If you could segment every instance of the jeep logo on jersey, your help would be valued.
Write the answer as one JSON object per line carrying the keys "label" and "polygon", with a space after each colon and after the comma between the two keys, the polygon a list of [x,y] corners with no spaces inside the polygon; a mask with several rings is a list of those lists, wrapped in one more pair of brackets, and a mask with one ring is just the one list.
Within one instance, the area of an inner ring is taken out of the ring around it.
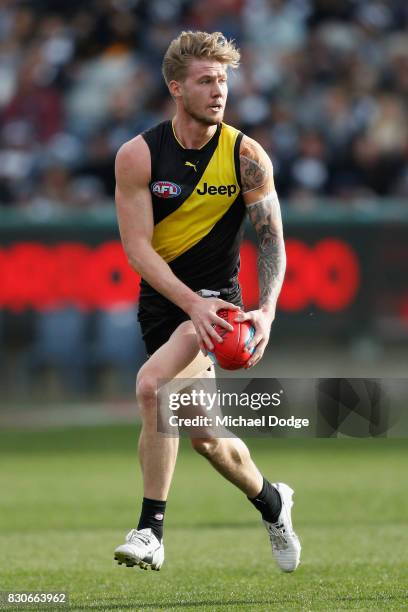
{"label": "jeep logo on jersey", "polygon": [[181,192],[181,187],[173,182],[167,181],[157,181],[152,184],[151,189],[153,194],[161,198],[173,198],[178,196]]}
{"label": "jeep logo on jersey", "polygon": [[228,195],[229,198],[236,193],[237,189],[235,184],[217,186],[211,185],[210,186],[205,182],[201,191],[197,188],[197,194],[202,195]]}

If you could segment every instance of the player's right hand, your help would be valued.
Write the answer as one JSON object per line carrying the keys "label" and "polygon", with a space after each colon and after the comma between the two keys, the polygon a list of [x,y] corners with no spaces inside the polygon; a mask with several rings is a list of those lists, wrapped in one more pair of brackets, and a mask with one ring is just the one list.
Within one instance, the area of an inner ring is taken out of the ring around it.
{"label": "player's right hand", "polygon": [[241,311],[240,307],[218,298],[205,298],[197,296],[188,313],[196,331],[198,344],[200,349],[204,355],[208,355],[208,350],[213,350],[214,346],[213,342],[222,342],[221,336],[216,332],[215,328],[216,324],[230,331],[234,330],[232,325],[216,314],[219,309],[228,309],[236,311]]}

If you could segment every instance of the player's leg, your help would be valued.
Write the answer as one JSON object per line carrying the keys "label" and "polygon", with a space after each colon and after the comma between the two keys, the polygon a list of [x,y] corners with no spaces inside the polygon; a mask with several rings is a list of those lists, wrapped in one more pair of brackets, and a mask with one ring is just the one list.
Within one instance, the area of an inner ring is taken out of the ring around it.
{"label": "player's leg", "polygon": [[[194,449],[208,460],[218,472],[244,492],[247,496],[252,497],[256,496],[262,488],[263,478],[251,457],[248,448],[244,442],[233,435],[225,428],[207,428],[203,437],[191,435],[191,442]],[[202,381],[205,397],[216,396],[217,392],[217,387],[214,370]],[[215,403],[210,410],[214,421],[216,416],[222,418],[221,407]]]}
{"label": "player's leg", "polygon": [[126,543],[115,550],[115,558],[120,564],[124,563],[128,566],[138,565],[145,569],[149,567],[159,570],[164,560],[164,549],[162,540],[163,522],[167,497],[175,466],[178,448],[178,437],[163,436],[157,432],[157,405],[158,387],[160,379],[170,379],[180,376],[192,378],[210,365],[209,358],[203,356],[199,350],[193,325],[190,321],[180,324],[168,341],[154,353],[139,371],[136,384],[136,394],[142,422],[142,430],[139,441],[139,455],[143,477],[144,495],[139,523],[136,529],[131,530],[127,536]]}
{"label": "player's leg", "polygon": [[297,536],[293,530],[291,518],[292,497],[293,493],[292,489],[283,483],[272,483],[263,477],[252,459],[248,448],[243,441],[235,437],[219,437],[208,435],[202,438],[193,438],[191,441],[194,449],[206,458],[219,473],[245,493],[251,502],[261,514],[265,526],[268,532],[272,547],[272,551],[278,565],[283,571],[294,571],[299,563],[301,547]]}
{"label": "player's leg", "polygon": [[206,458],[219,473],[245,493],[249,497],[255,497],[262,488],[263,478],[251,457],[248,448],[244,442],[238,438],[230,437],[232,438],[196,438],[192,440],[193,448],[200,454]]}
{"label": "player's leg", "polygon": [[265,527],[268,532],[273,554],[280,569],[287,572],[295,571],[299,563],[301,548],[299,540],[292,527],[291,513],[293,490],[284,483],[272,483],[262,476],[252,459],[248,449],[242,440],[235,438],[197,438],[192,440],[193,447],[211,463],[216,470],[245,493],[251,502],[261,514]]}
{"label": "player's leg", "polygon": [[186,321],[177,328],[168,341],[157,350],[142,367],[137,375],[136,392],[138,405],[142,422],[142,429],[139,441],[139,456],[142,468],[144,488],[144,496],[152,499],[165,500],[167,497],[176,461],[178,446],[178,437],[168,437],[157,433],[157,401],[158,381],[177,377],[192,378],[207,368],[211,363],[208,357],[204,357],[199,350],[193,325],[190,321]]}

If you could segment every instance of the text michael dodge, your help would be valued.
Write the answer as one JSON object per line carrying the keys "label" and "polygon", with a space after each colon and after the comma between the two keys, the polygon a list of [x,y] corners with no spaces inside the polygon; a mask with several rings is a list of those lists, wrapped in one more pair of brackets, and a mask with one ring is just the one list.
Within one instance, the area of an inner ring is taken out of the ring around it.
{"label": "text michael dodge", "polygon": [[286,427],[295,429],[299,429],[309,427],[309,419],[303,418],[298,418],[292,415],[287,418],[281,417],[274,415],[265,415],[255,418],[245,417],[241,415],[233,417],[229,415],[225,416],[219,416],[211,417],[207,415],[197,415],[193,417],[179,417],[175,414],[170,416],[168,424],[172,427],[192,428],[201,427],[224,427],[229,428],[234,427],[245,428]]}

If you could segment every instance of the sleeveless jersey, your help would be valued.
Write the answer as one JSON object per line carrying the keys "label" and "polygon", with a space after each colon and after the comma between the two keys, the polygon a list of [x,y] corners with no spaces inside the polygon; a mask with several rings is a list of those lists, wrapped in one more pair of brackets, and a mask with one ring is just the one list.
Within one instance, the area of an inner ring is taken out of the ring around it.
{"label": "sleeveless jersey", "polygon": [[[219,125],[213,137],[200,149],[186,149],[178,141],[174,133],[171,121],[166,121],[141,134],[149,146],[151,157],[151,181],[149,185],[152,199],[154,223],[152,246],[167,263],[178,278],[194,291],[204,288],[217,289],[231,286],[236,280],[239,269],[239,250],[245,214],[245,206],[241,195],[239,153],[242,133],[230,126],[223,123]],[[152,287],[142,280],[140,300],[159,295]]]}

